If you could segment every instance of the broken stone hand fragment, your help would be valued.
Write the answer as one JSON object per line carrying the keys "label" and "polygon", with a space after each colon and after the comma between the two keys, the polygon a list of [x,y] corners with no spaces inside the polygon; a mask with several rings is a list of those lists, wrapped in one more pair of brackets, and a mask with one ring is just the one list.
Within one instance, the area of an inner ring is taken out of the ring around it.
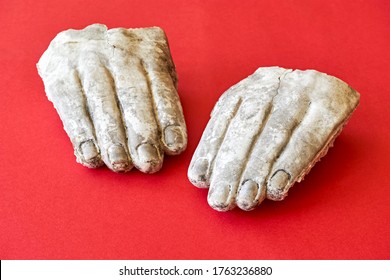
{"label": "broken stone hand fragment", "polygon": [[208,202],[211,207],[219,211],[227,211],[237,206],[244,210],[252,210],[266,198],[273,200],[283,200],[295,182],[301,181],[314,165],[328,150],[359,102],[359,94],[345,83],[337,78],[312,70],[305,71],[286,69],[278,67],[265,67],[259,69],[253,74],[227,90],[221,97],[214,108],[209,121],[191,161],[188,174],[190,180],[196,187],[209,187]]}
{"label": "broken stone hand fragment", "polygon": [[68,30],[58,34],[37,63],[38,71],[43,80],[48,99],[52,101],[63,123],[65,130],[73,145],[77,161],[86,166],[94,168],[105,164],[115,172],[124,172],[130,170],[134,164],[141,172],[150,173],[158,171],[162,165],[164,153],[172,155],[179,154],[186,148],[187,142],[186,126],[177,90],[177,77],[164,31],[158,27],[133,29],[116,28],[108,30],[105,25],[93,24],[82,30]]}

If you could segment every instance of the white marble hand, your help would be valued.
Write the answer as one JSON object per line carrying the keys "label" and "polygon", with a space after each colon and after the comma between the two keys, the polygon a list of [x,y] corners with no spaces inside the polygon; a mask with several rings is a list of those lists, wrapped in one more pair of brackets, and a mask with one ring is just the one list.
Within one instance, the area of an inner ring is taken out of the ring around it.
{"label": "white marble hand", "polygon": [[342,81],[334,77],[312,70],[303,71],[271,67],[259,68],[254,74],[253,74],[232,87],[223,94],[213,110],[211,117],[193,157],[189,168],[188,175],[191,182],[198,187],[209,187],[208,202],[212,208],[221,211],[227,211],[237,206],[244,210],[252,210],[266,198],[273,200],[283,200],[291,186],[297,181],[301,181],[313,166],[328,150],[359,102],[359,94]]}
{"label": "white marble hand", "polygon": [[119,28],[107,30],[106,26],[99,24],[93,24],[82,30],[68,30],[58,34],[37,63],[38,71],[43,80],[48,99],[52,101],[63,123],[64,127],[73,145],[77,161],[86,166],[94,168],[105,164],[115,172],[124,172],[130,170],[134,164],[141,172],[150,173],[158,171],[162,165],[164,153],[172,155],[179,154],[186,148],[187,142],[186,127],[177,90],[177,77],[164,31],[158,27],[134,29]]}

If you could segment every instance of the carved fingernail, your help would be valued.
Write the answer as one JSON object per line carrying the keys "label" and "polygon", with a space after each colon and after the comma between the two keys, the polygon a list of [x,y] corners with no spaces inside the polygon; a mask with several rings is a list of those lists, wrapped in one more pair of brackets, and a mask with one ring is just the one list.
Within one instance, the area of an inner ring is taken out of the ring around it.
{"label": "carved fingernail", "polygon": [[109,147],[107,152],[111,164],[114,171],[119,172],[124,172],[130,170],[131,166],[130,165],[128,156],[125,149],[124,148],[121,144],[114,144]]}
{"label": "carved fingernail", "polygon": [[212,187],[209,192],[208,197],[208,202],[210,206],[216,210],[221,211],[227,211],[233,208],[231,204],[228,200],[230,196],[230,192],[231,188],[229,185],[222,183],[212,186]]}
{"label": "carved fingernail", "polygon": [[148,143],[145,143],[138,146],[137,150],[139,161],[142,166],[139,166],[140,170],[147,173],[152,173],[157,171],[161,168],[162,162],[159,150],[153,145]]}
{"label": "carved fingernail", "polygon": [[180,152],[184,149],[186,144],[185,137],[183,130],[180,126],[172,125],[169,126],[164,129],[164,142],[171,152],[176,153]]}
{"label": "carved fingernail", "polygon": [[99,154],[93,141],[92,140],[88,140],[84,142],[83,142],[80,147],[81,148],[81,152],[84,158],[84,160],[88,161],[94,158],[99,155]]}
{"label": "carved fingernail", "polygon": [[190,170],[189,175],[190,179],[196,186],[201,187],[208,187],[209,183],[208,180],[208,176],[209,162],[207,158],[203,157],[197,159]]}
{"label": "carved fingernail", "polygon": [[81,143],[80,148],[80,152],[82,156],[83,160],[82,161],[83,164],[89,167],[94,168],[98,167],[102,165],[102,163],[98,149],[95,144],[93,140],[88,140]]}
{"label": "carved fingernail", "polygon": [[286,188],[288,187],[291,176],[289,173],[282,169],[279,169],[273,174],[268,183],[268,189],[267,187],[268,192],[267,194],[268,198],[272,199],[273,200],[280,200],[284,199],[287,194],[288,189]]}
{"label": "carved fingernail", "polygon": [[256,198],[258,194],[259,190],[259,187],[257,183],[252,180],[247,180],[242,184],[237,196],[237,204],[241,209],[249,211],[250,210],[254,209],[254,208],[258,203],[258,199]]}

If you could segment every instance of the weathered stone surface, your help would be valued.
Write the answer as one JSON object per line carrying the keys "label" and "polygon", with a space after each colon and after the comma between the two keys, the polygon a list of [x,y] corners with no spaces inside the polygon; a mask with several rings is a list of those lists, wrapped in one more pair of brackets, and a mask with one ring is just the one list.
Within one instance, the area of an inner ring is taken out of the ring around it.
{"label": "weathered stone surface", "polygon": [[227,90],[221,97],[214,108],[210,119],[192,159],[188,173],[190,181],[197,187],[210,187],[208,198],[209,205],[219,211],[228,211],[237,205],[244,210],[252,210],[265,199],[278,200],[284,199],[293,184],[302,180],[314,165],[328,150],[359,102],[359,94],[345,83],[337,78],[312,70],[301,71],[274,67],[260,68],[253,74]]}
{"label": "weathered stone surface", "polygon": [[77,161],[86,166],[94,168],[105,164],[115,172],[124,172],[130,170],[134,164],[142,172],[150,173],[158,171],[162,165],[164,152],[172,155],[181,153],[187,146],[187,135],[185,122],[177,90],[177,77],[165,33],[159,27],[134,29],[117,28],[108,30],[106,26],[99,24],[93,24],[82,30],[68,30],[58,34],[40,59],[37,65],[38,71],[43,80],[48,99],[52,101],[63,123],[64,127],[73,145]]}

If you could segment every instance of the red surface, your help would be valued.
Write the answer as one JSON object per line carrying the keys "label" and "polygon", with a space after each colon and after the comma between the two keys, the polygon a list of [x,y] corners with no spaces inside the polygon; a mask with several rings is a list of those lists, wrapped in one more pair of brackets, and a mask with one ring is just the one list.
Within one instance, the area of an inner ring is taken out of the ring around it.
{"label": "red surface", "polygon": [[[390,121],[389,117],[390,1],[254,1],[190,1],[66,0],[50,1],[14,0],[0,2],[1,40],[0,44],[1,86],[0,134],[0,259],[291,259],[390,259],[390,198],[389,157]],[[179,90],[189,131],[189,147],[181,156],[166,158],[162,172],[154,175],[146,175],[134,170],[127,174],[115,174],[105,168],[90,170],[75,163],[72,148],[52,104],[47,101],[35,64],[57,32],[70,28],[82,28],[94,22],[106,23],[109,27],[132,27],[161,26],[167,32],[179,77]],[[284,202],[266,202],[254,212],[234,211],[222,214],[213,210],[206,203],[207,191],[194,188],[186,178],[187,167],[216,100],[227,88],[252,73],[257,67],[273,65],[302,69],[312,68],[340,77],[361,93],[361,104],[327,156],[314,168],[304,181],[293,188]]]}

